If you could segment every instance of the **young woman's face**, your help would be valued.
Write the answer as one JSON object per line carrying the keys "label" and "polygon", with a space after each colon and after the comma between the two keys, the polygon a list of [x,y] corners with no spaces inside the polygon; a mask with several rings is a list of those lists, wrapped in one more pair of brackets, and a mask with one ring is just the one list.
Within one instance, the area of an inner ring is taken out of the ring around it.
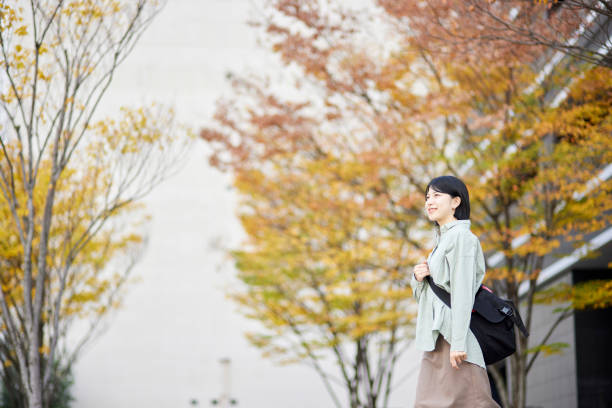
{"label": "young woman's face", "polygon": [[455,220],[454,211],[460,203],[460,197],[453,197],[449,194],[436,191],[434,189],[430,188],[427,193],[425,207],[428,218],[432,221],[436,221],[441,226],[451,221]]}

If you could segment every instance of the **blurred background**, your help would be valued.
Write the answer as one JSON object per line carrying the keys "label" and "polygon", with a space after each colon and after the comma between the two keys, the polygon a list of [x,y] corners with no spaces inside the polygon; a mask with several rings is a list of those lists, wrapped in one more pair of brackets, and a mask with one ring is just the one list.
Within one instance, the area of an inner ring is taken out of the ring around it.
{"label": "blurred background", "polygon": [[371,0],[79,0],[20,2],[13,0],[0,3],[0,284],[1,408],[160,407],[396,408],[413,406],[421,353],[413,345],[417,307],[409,284],[413,266],[427,257],[435,242],[434,228],[423,213],[425,189],[430,179],[447,173],[462,178],[470,189],[472,231],[479,237],[487,262],[486,284],[519,306],[530,337],[516,336],[517,353],[487,368],[494,398],[504,407],[612,407],[612,370],[606,347],[612,337],[612,228],[612,113],[612,8],[609,2],[578,0],[521,1]]}

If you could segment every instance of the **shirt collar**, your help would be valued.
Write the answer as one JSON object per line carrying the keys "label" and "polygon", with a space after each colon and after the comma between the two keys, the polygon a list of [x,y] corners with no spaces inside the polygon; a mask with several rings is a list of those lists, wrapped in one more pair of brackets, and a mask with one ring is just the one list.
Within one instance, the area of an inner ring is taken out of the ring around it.
{"label": "shirt collar", "polygon": [[456,226],[464,226],[468,228],[469,228],[471,223],[470,220],[455,220],[445,224],[441,227],[440,228],[440,234],[444,234],[447,231]]}

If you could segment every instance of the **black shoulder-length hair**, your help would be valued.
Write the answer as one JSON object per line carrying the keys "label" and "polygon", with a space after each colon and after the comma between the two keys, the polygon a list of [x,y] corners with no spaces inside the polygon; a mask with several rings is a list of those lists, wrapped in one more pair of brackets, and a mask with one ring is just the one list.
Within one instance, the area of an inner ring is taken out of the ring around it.
{"label": "black shoulder-length hair", "polygon": [[447,175],[434,178],[429,183],[426,189],[425,195],[427,195],[430,189],[439,192],[448,194],[452,197],[460,197],[461,201],[460,205],[455,210],[454,217],[459,220],[467,220],[470,216],[470,211],[469,194],[466,185],[458,177]]}

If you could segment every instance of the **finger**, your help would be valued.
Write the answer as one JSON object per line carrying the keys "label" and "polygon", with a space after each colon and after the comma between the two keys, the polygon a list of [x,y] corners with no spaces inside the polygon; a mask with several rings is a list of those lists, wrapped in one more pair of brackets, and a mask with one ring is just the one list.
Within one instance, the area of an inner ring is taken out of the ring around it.
{"label": "finger", "polygon": [[455,359],[456,364],[456,368],[459,369],[461,365],[462,360],[461,359],[459,356],[456,356]]}
{"label": "finger", "polygon": [[450,357],[450,362],[452,367],[456,369],[458,369],[457,363],[455,361],[454,357]]}

